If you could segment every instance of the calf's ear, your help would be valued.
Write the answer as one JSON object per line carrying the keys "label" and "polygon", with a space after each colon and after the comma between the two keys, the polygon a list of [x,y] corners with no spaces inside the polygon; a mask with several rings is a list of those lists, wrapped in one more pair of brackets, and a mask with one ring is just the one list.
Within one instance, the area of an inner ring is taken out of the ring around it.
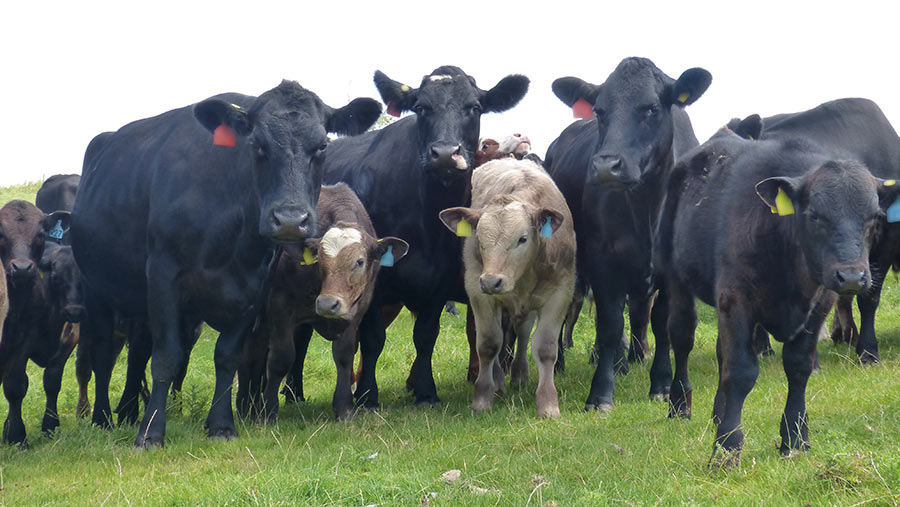
{"label": "calf's ear", "polygon": [[366,131],[380,117],[382,109],[380,103],[373,99],[367,98],[356,98],[344,107],[337,109],[329,108],[329,115],[326,125],[326,131],[342,135],[357,135]]}
{"label": "calf's ear", "polygon": [[387,113],[393,116],[399,116],[404,111],[411,110],[415,103],[416,99],[417,90],[409,86],[393,80],[379,70],[375,70],[374,81],[377,88],[382,99],[387,106]]}
{"label": "calf's ear", "polygon": [[470,208],[460,207],[456,207],[446,209],[440,212],[439,217],[443,224],[452,232],[461,237],[467,237],[471,236],[481,215],[481,211]]}
{"label": "calf's ear", "polygon": [[758,114],[754,114],[742,119],[744,120],[735,119],[728,123],[728,127],[737,135],[745,139],[752,140],[756,140],[760,138],[762,127],[762,119]]}
{"label": "calf's ear", "polygon": [[549,238],[557,231],[564,221],[563,215],[559,212],[553,209],[547,208],[538,209],[534,215],[535,221],[535,227],[538,229],[540,237]]}
{"label": "calf's ear", "polygon": [[71,213],[68,211],[55,211],[46,216],[43,223],[43,228],[50,237],[58,240],[63,238],[63,236],[69,229]]}
{"label": "calf's ear", "polygon": [[375,250],[375,258],[379,259],[381,266],[388,267],[392,267],[396,262],[400,260],[408,253],[409,247],[407,242],[399,238],[389,236],[378,240]]}
{"label": "calf's ear", "polygon": [[235,134],[242,136],[248,135],[252,129],[249,120],[247,112],[239,106],[227,102],[220,99],[208,99],[193,105],[193,113],[198,122],[205,128],[211,132],[216,136],[221,135],[216,132],[219,127],[224,126],[232,131],[231,136]]}
{"label": "calf's ear", "polygon": [[711,83],[712,77],[710,73],[704,69],[700,68],[692,68],[683,72],[676,82],[669,87],[669,97],[671,104],[681,107],[692,104],[703,95]]}
{"label": "calf's ear", "polygon": [[760,181],[755,187],[758,195],[763,201],[767,205],[771,208],[772,213],[776,213],[780,216],[785,216],[795,214],[795,203],[798,202],[800,195],[801,181],[796,178],[784,177],[773,177]]}
{"label": "calf's ear", "polygon": [[502,79],[492,88],[483,93],[480,99],[481,106],[484,112],[503,112],[515,106],[524,97],[528,90],[530,81],[525,75],[512,74],[507,76]]}
{"label": "calf's ear", "polygon": [[896,180],[891,179],[883,180],[876,178],[878,185],[877,191],[879,199],[879,207],[886,212],[888,222],[893,223],[900,222],[900,183]]}

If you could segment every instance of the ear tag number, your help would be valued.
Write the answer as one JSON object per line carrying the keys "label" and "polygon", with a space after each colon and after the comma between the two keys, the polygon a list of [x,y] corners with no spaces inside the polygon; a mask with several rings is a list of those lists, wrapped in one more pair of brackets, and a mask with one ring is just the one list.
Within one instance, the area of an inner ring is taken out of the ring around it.
{"label": "ear tag number", "polygon": [[394,257],[392,251],[392,246],[388,246],[386,252],[382,256],[380,260],[380,265],[384,267],[390,267],[394,266]]}
{"label": "ear tag number", "polygon": [[310,248],[305,248],[303,251],[303,257],[299,265],[308,266],[314,264],[318,261],[315,256],[312,252]]}
{"label": "ear tag number", "polygon": [[459,237],[468,237],[472,236],[472,227],[470,223],[465,219],[461,219],[458,223],[456,229],[456,235]]}
{"label": "ear tag number", "polygon": [[777,212],[779,216],[784,216],[793,215],[795,212],[793,204],[791,200],[787,195],[782,188],[779,188],[778,192],[776,196],[776,206]]}
{"label": "ear tag number", "polygon": [[572,106],[573,113],[573,117],[583,119],[589,119],[593,117],[593,108],[591,104],[583,98],[579,98]]}
{"label": "ear tag number", "polygon": [[540,231],[540,236],[543,238],[551,238],[553,233],[551,222],[551,218],[548,216]]}
{"label": "ear tag number", "polygon": [[49,237],[56,239],[62,239],[64,235],[64,230],[62,226],[62,220],[58,220],[54,226],[49,232]]}
{"label": "ear tag number", "polygon": [[224,124],[220,124],[213,132],[213,145],[219,146],[234,147],[236,144],[236,135],[233,129]]}
{"label": "ear tag number", "polygon": [[900,197],[898,197],[891,206],[887,208],[886,213],[888,222],[893,223],[900,222]]}

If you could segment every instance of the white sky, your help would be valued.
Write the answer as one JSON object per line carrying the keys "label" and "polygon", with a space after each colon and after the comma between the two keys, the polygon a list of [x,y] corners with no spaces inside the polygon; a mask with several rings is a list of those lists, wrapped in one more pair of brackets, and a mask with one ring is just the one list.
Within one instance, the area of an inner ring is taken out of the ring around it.
{"label": "white sky", "polygon": [[553,79],[571,74],[598,84],[627,56],[647,56],[674,79],[688,67],[705,67],[714,79],[705,95],[688,109],[701,142],[732,117],[798,111],[838,97],[857,96],[875,99],[895,126],[900,128],[900,9],[890,1],[801,2],[760,0],[751,2],[623,1],[540,2],[537,8],[526,2],[378,2],[323,1],[311,8],[308,2],[175,2],[154,0],[141,2],[64,2],[4,1],[0,7],[0,89],[4,119],[0,124],[0,185],[39,180],[56,173],[80,172],[84,148],[95,134],[226,91],[258,95],[286,78],[296,80],[337,108],[358,95],[379,98],[371,77],[376,69],[415,87],[437,65],[460,65],[485,90],[509,73],[523,73],[531,79],[531,90],[514,110],[483,116],[481,136],[501,137],[517,131],[529,135],[539,156],[572,119],[571,112],[550,92]]}

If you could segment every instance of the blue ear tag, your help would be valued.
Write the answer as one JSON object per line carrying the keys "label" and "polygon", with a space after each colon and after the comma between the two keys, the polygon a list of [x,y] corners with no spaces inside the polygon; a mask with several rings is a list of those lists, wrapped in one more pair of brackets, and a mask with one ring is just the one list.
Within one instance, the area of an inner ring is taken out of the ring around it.
{"label": "blue ear tag", "polygon": [[392,246],[388,246],[386,251],[381,258],[380,265],[384,267],[392,267],[394,264],[394,257],[392,253]]}
{"label": "blue ear tag", "polygon": [[887,220],[889,223],[893,223],[900,222],[900,197],[898,197],[890,207],[886,210]]}
{"label": "blue ear tag", "polygon": [[540,236],[544,238],[551,238],[553,231],[551,224],[551,218],[548,216],[545,222],[540,231]]}
{"label": "blue ear tag", "polygon": [[54,226],[49,232],[49,237],[56,239],[62,239],[64,235],[64,230],[61,224],[62,220],[58,220]]}

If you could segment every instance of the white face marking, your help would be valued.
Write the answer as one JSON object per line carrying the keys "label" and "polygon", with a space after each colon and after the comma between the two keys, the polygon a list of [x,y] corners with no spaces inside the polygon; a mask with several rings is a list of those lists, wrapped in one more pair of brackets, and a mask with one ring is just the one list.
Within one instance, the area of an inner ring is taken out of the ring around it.
{"label": "white face marking", "polygon": [[452,80],[452,76],[448,75],[432,75],[434,76],[429,76],[429,80],[435,82],[435,81],[448,80]]}
{"label": "white face marking", "polygon": [[330,257],[336,257],[343,248],[352,244],[362,242],[360,231],[352,228],[344,228],[332,227],[326,232],[321,241],[319,248],[322,253]]}

